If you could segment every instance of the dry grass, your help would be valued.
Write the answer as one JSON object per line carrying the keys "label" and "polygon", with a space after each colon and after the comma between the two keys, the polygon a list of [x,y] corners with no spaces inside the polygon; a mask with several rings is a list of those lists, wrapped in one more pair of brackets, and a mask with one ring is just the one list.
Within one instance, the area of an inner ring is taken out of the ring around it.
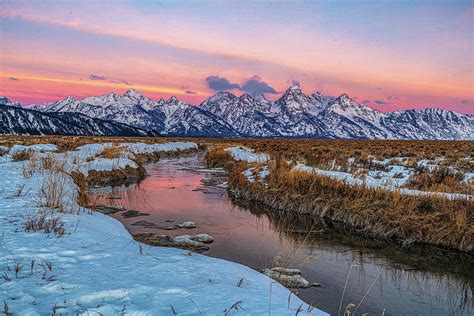
{"label": "dry grass", "polygon": [[213,146],[212,151],[207,151],[205,159],[208,163],[208,166],[212,168],[219,167],[223,167],[229,170],[229,169],[233,168],[234,162],[229,152],[224,150],[224,147],[217,146]]}
{"label": "dry grass", "polygon": [[44,180],[37,197],[37,203],[38,207],[43,207],[63,212],[71,211],[67,198],[69,181],[68,180],[69,176],[63,172],[50,172],[45,175]]}
{"label": "dry grass", "polygon": [[452,170],[445,166],[440,166],[431,171],[422,170],[412,175],[409,179],[406,187],[423,191],[440,192],[448,192],[470,194],[474,194],[474,189],[472,184],[464,181],[464,174],[461,172]]}
{"label": "dry grass", "polygon": [[[229,181],[231,193],[237,198],[262,203],[274,209],[299,213],[329,219],[334,222],[343,224],[363,234],[408,242],[428,243],[470,252],[474,251],[474,202],[466,200],[449,200],[437,197],[406,196],[399,193],[380,189],[371,189],[364,187],[355,187],[336,180],[303,171],[293,170],[290,164],[278,157],[269,164],[270,173],[266,186],[259,182],[249,183],[246,177],[242,175],[242,171],[248,168],[247,163],[235,163],[230,170],[230,177]],[[211,165],[216,166],[221,159],[221,155],[218,151],[215,161],[212,148],[207,155],[207,159]]]}

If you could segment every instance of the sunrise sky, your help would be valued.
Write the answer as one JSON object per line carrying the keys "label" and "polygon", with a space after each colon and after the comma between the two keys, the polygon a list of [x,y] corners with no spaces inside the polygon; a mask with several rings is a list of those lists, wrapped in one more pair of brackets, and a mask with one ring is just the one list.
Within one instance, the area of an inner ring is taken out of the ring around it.
{"label": "sunrise sky", "polygon": [[25,104],[53,101],[72,95],[79,98],[111,92],[122,93],[131,87],[154,99],[165,98],[175,95],[182,100],[197,104],[220,89],[229,89],[236,94],[265,92],[268,98],[275,99],[294,81],[299,81],[304,92],[311,93],[318,90],[328,95],[347,93],[358,101],[383,111],[423,107],[440,107],[464,113],[474,113],[474,67],[473,34],[474,6],[472,1],[381,1],[171,1],[58,1],[0,1],[0,94]]}

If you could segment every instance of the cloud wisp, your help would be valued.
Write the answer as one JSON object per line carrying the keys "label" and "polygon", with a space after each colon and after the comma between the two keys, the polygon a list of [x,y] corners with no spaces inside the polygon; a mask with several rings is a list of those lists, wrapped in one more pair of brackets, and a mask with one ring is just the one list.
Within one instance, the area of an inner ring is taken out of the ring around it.
{"label": "cloud wisp", "polygon": [[90,81],[91,80],[97,81],[96,80],[102,81],[108,79],[104,76],[99,75],[91,74],[89,77]]}

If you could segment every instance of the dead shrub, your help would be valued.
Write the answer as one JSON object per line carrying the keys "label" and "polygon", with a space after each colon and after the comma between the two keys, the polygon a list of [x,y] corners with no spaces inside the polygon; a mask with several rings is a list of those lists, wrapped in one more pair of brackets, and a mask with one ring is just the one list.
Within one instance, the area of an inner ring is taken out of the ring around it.
{"label": "dead shrub", "polygon": [[79,137],[63,137],[59,138],[50,140],[52,144],[55,144],[58,148],[57,152],[61,153],[71,151],[76,149],[78,145],[78,143]]}
{"label": "dead shrub", "polygon": [[33,159],[35,155],[34,151],[29,149],[24,149],[26,150],[21,150],[15,151],[12,155],[12,160],[15,162],[29,160]]}
{"label": "dead shrub", "polygon": [[78,205],[86,207],[90,207],[90,201],[89,196],[87,192],[88,188],[87,179],[85,175],[79,172],[75,171],[70,174],[73,181],[76,185],[78,188],[78,193],[76,197],[76,201]]}

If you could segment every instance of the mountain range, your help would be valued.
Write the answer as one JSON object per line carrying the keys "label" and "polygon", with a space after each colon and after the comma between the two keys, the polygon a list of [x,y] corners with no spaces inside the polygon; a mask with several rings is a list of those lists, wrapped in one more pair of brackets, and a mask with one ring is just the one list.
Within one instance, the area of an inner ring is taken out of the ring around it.
{"label": "mountain range", "polygon": [[79,113],[75,113],[57,112],[46,113],[22,107],[17,103],[13,103],[5,96],[0,99],[0,134],[29,135],[76,135],[99,136],[132,136],[137,137],[158,136],[157,132],[143,130],[138,128],[115,122],[90,117]]}
{"label": "mountain range", "polygon": [[112,93],[106,95],[90,97],[80,100],[71,97],[55,102],[29,106],[30,111],[56,116],[63,112],[63,117],[71,117],[70,113],[78,113],[93,119],[99,119],[135,127],[140,130],[153,131],[166,136],[240,137],[297,137],[365,139],[473,139],[474,129],[474,116],[436,108],[397,111],[384,113],[356,102],[345,93],[338,97],[326,96],[318,92],[308,95],[301,91],[299,84],[294,84],[278,99],[274,101],[267,100],[263,95],[253,96],[246,94],[239,96],[223,91],[218,92],[199,105],[193,105],[179,100],[175,97],[154,101],[133,90],[127,91],[123,96]]}

